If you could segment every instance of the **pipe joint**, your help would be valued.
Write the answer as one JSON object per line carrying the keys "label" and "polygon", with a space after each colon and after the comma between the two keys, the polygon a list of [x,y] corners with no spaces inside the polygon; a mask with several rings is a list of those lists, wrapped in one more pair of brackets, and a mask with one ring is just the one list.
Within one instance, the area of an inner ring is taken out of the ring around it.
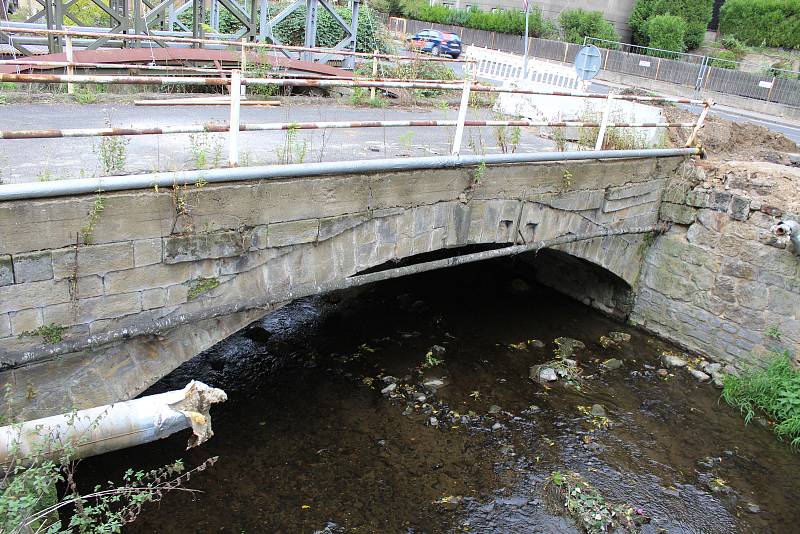
{"label": "pipe joint", "polygon": [[771,227],[771,232],[778,237],[788,237],[793,247],[793,251],[795,255],[800,256],[800,222],[793,220],[784,220]]}

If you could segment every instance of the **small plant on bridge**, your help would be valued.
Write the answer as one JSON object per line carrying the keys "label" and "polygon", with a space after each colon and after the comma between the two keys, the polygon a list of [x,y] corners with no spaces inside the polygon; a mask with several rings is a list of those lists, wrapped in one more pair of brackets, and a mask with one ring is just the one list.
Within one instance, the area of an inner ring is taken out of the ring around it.
{"label": "small plant on bridge", "polygon": [[197,169],[205,169],[210,163],[212,167],[218,167],[221,161],[223,146],[221,140],[218,136],[210,136],[205,133],[200,134],[192,134],[189,136],[190,142],[190,149],[194,166]]}
{"label": "small plant on bridge", "polygon": [[87,245],[92,244],[94,231],[102,213],[105,208],[105,200],[102,195],[102,191],[99,190],[96,195],[93,204],[89,211],[86,224],[81,228],[80,233],[83,244]]}
{"label": "small plant on bridge", "polygon": [[568,169],[564,169],[562,176],[562,180],[561,187],[562,191],[566,191],[572,188],[573,182],[573,175]]}
{"label": "small plant on bridge", "polygon": [[566,151],[567,145],[567,141],[565,133],[565,128],[561,127],[553,128],[552,134],[552,138],[555,144],[558,151],[562,152]]}
{"label": "small plant on bridge", "polygon": [[290,124],[286,131],[285,141],[283,146],[278,148],[276,152],[279,162],[283,164],[303,163],[307,155],[308,143],[304,139],[301,143],[298,139],[299,126],[295,124]]}
{"label": "small plant on bridge", "polygon": [[765,369],[751,368],[744,371],[738,376],[730,374],[725,377],[722,398],[731,405],[737,407],[744,414],[745,422],[749,423],[758,412],[762,412],[775,422],[773,429],[779,438],[789,440],[794,447],[800,447],[800,372],[793,364],[788,351],[773,353]]}
{"label": "small plant on bridge", "polygon": [[97,92],[90,86],[79,86],[73,95],[73,100],[79,104],[85,105],[92,104],[96,103],[98,99]]}
{"label": "small plant on bridge", "polygon": [[[130,141],[129,139],[121,136],[106,136],[101,138],[97,152],[101,168],[104,175],[109,175],[123,171],[127,160],[127,147]],[[111,127],[110,120],[106,120],[106,127]]]}
{"label": "small plant on bridge", "polygon": [[41,326],[31,331],[25,331],[20,334],[19,337],[32,337],[41,336],[46,344],[55,344],[62,341],[64,332],[66,332],[68,328],[65,326],[58,325],[54,323],[49,323],[51,324]]}
{"label": "small plant on bridge", "polygon": [[414,135],[414,131],[409,131],[404,133],[399,136],[398,140],[401,146],[406,150],[410,150],[413,145]]}
{"label": "small plant on bridge", "polygon": [[187,300],[191,301],[195,299],[199,296],[218,287],[220,285],[220,281],[215,277],[206,278],[203,277],[193,280],[187,292]]}
{"label": "small plant on bridge", "polygon": [[494,130],[497,143],[500,149],[504,153],[515,153],[521,141],[521,128],[518,126],[511,127],[505,126],[496,126]]}

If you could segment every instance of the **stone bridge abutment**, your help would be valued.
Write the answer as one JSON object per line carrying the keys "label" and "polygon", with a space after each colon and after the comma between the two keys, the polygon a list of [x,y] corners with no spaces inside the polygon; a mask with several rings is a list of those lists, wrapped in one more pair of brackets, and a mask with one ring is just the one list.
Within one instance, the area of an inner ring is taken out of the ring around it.
{"label": "stone bridge abutment", "polygon": [[[658,223],[661,201],[667,182],[684,160],[672,158],[503,165],[473,168],[263,180],[215,185],[199,183],[175,187],[34,200],[0,202],[0,358],[4,364],[0,381],[11,393],[5,408],[33,417],[132,398],[190,358],[285,303],[296,298],[339,287],[353,275],[386,263],[440,250],[475,245],[509,245],[615,229],[642,227]],[[639,278],[646,237],[639,233],[598,238],[557,246],[564,268],[536,273],[543,282],[573,288],[573,295],[600,309],[624,317],[630,312],[629,291]],[[584,287],[570,278],[570,262],[579,261],[613,274],[614,284]]]}

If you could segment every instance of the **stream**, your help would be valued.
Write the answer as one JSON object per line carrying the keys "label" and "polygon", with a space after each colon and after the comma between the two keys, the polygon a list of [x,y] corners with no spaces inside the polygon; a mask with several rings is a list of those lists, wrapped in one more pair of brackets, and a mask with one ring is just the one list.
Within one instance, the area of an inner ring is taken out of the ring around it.
{"label": "stream", "polygon": [[[159,503],[149,504],[125,532],[338,533],[438,533],[443,532],[582,533],[571,517],[545,499],[547,480],[552,472],[578,473],[612,503],[627,503],[650,518],[642,533],[797,533],[800,456],[761,425],[745,425],[741,414],[720,400],[720,389],[698,381],[682,368],[659,374],[661,352],[681,350],[634,327],[623,324],[547,288],[519,280],[514,260],[498,260],[398,279],[363,288],[293,302],[181,366],[145,394],[183,387],[192,378],[226,390],[230,400],[212,410],[214,437],[204,445],[185,452],[188,430],[159,442],[82,461],[77,474],[85,488],[119,478],[127,468],[154,468],[182,458],[190,469],[212,456],[220,457],[214,467],[193,475],[187,486],[202,493],[170,492]],[[559,336],[585,343],[572,354],[582,374],[574,382],[538,383],[530,378],[530,368],[553,359]],[[629,341],[600,342],[613,331],[631,335]],[[623,362],[617,369],[602,364],[613,358]]]}

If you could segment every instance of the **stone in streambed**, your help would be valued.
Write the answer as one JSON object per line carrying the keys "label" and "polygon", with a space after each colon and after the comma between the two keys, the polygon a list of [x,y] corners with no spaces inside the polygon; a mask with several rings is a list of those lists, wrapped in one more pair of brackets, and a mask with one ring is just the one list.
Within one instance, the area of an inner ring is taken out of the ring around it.
{"label": "stone in streambed", "polygon": [[684,367],[687,365],[687,361],[674,354],[669,352],[662,353],[662,361],[666,366],[671,367]]}

